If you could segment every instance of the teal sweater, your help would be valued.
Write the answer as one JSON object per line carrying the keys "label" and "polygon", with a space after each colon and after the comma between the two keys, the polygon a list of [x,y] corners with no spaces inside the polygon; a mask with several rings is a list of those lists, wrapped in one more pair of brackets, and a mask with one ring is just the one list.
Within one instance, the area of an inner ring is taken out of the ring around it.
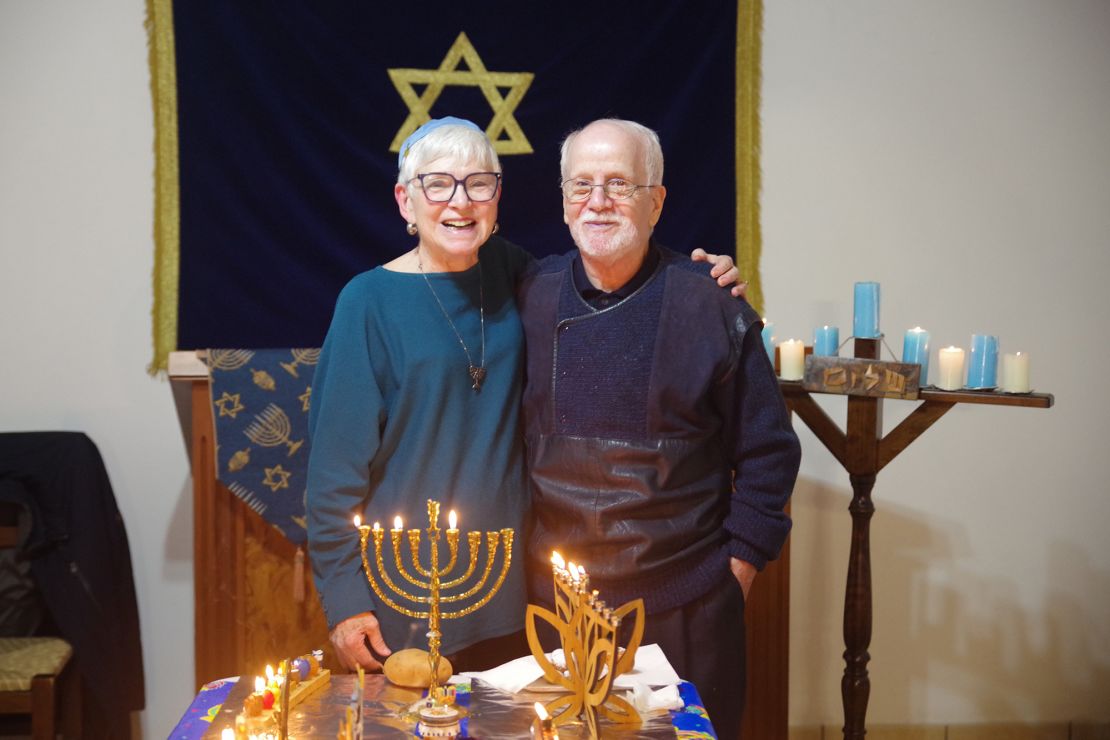
{"label": "teal sweater", "polygon": [[[481,362],[480,283],[484,292],[486,377],[479,392],[471,387],[466,355],[422,276],[376,268],[355,277],[341,292],[315,375],[309,422],[312,447],[306,497],[310,558],[329,628],[358,613],[374,610],[390,649],[426,645],[426,620],[413,620],[378,602],[363,573],[353,515],[360,514],[367,525],[377,521],[388,531],[395,515],[403,516],[405,529],[427,527],[427,499],[441,501],[440,527],[446,529],[447,511],[457,509],[461,531],[516,529],[516,545],[510,575],[490,604],[470,616],[442,621],[443,653],[452,653],[478,641],[521,630],[526,601],[523,574],[524,521],[528,503],[519,415],[522,375],[523,337],[514,300],[514,283],[530,257],[514,245],[494,237],[480,249],[480,265],[464,272],[428,274],[428,279],[477,364]],[[393,600],[413,610],[427,608],[398,598]],[[416,591],[391,569],[394,582]],[[441,541],[441,565],[446,563],[446,545]],[[387,550],[382,558],[391,565],[392,553]],[[486,560],[484,543],[478,570]],[[408,559],[407,539],[401,553]],[[459,605],[444,604],[445,613]]]}

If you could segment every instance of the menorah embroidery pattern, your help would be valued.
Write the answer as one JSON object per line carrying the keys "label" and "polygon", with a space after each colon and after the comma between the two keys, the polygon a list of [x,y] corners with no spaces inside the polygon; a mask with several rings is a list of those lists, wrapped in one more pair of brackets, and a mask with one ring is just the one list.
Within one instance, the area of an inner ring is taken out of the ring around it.
{"label": "menorah embroidery pattern", "polygon": [[265,447],[275,447],[283,444],[288,447],[288,456],[292,457],[303,444],[303,439],[291,443],[289,439],[291,428],[290,420],[285,411],[275,404],[270,403],[243,432],[252,442]]}
{"label": "menorah embroidery pattern", "polygon": [[[216,442],[217,478],[238,495],[295,544],[303,544],[306,538],[303,492],[306,483],[309,444],[307,428],[311,384],[319,356],[319,349],[266,350],[220,349],[208,351]],[[255,506],[250,502],[263,502],[264,506]]]}

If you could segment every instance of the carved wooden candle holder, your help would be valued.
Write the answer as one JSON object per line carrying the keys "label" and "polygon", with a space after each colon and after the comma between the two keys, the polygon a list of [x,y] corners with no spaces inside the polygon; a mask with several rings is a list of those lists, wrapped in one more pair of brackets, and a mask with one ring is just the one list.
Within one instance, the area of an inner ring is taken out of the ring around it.
{"label": "carved wooden candle holder", "polygon": [[[592,737],[597,739],[599,715],[617,724],[634,725],[641,723],[640,716],[628,701],[612,693],[613,679],[631,670],[644,632],[644,602],[639,598],[612,610],[589,586],[589,576],[583,568],[572,563],[566,564],[558,553],[552,555],[555,611],[529,604],[526,613],[526,632],[530,650],[544,672],[545,679],[569,692],[544,705],[556,726],[583,715]],[[544,653],[537,634],[537,619],[546,622],[558,633],[566,664],[565,672],[551,662]],[[635,619],[628,645],[619,645],[620,623],[630,615]]]}

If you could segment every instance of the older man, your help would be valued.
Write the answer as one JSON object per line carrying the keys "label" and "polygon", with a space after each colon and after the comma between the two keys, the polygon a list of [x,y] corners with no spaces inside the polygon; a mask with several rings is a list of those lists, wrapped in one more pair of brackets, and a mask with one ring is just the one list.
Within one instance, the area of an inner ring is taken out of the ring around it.
{"label": "older man", "polygon": [[522,283],[519,304],[527,341],[527,380],[523,405],[531,468],[535,530],[528,544],[533,601],[551,603],[550,556],[553,549],[586,566],[603,598],[612,605],[643,596],[648,614],[644,643],[658,642],[680,675],[696,684],[722,739],[737,737],[743,708],[745,662],[743,605],[756,572],[778,554],[791,525],[783,510],[796,478],[801,452],[760,337],[761,322],[751,307],[718,287],[703,267],[657,245],[651,235],[664,207],[663,158],[657,135],[634,122],[607,119],[594,122],[569,136],[562,148],[563,215],[579,251],[546,260]]}

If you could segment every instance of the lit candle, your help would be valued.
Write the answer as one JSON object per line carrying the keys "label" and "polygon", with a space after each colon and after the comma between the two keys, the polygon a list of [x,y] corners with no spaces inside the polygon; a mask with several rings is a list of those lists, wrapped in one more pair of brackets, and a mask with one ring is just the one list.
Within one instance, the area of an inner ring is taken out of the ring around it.
{"label": "lit candle", "polygon": [[261,694],[265,690],[266,686],[265,679],[260,676],[256,676],[254,687],[255,693]]}
{"label": "lit candle", "polygon": [[360,516],[356,514],[353,518],[354,525],[356,529],[360,528],[361,524],[361,518]]}
{"label": "lit candle", "polygon": [[773,366],[775,354],[775,332],[774,323],[765,318],[763,320],[762,337],[765,349]]}
{"label": "lit candle", "polygon": [[561,555],[557,551],[553,551],[551,558],[551,562],[552,562],[555,569],[560,571],[565,569],[565,562]]}
{"label": "lit candle", "polygon": [[938,376],[936,382],[937,387],[944,390],[956,390],[962,387],[964,358],[964,349],[951,346],[938,351]]}
{"label": "lit candle", "polygon": [[783,380],[801,380],[804,374],[804,344],[801,340],[789,339],[779,345],[780,357],[780,375]]}
{"label": "lit candle", "polygon": [[457,530],[457,516],[455,510],[450,510],[449,515],[449,531],[453,531]]}
{"label": "lit candle", "polygon": [[853,333],[856,338],[877,338],[881,336],[879,328],[880,324],[880,285],[876,282],[856,282],[854,288],[854,310]]}
{"label": "lit candle", "polygon": [[558,740],[559,737],[555,729],[553,721],[542,703],[536,701],[534,708],[536,714],[536,718],[533,723],[532,735],[537,740]]}
{"label": "lit candle", "polygon": [[997,383],[998,337],[990,335],[974,334],[972,338],[968,370],[967,387],[973,389],[990,389],[995,387]]}
{"label": "lit candle", "polygon": [[825,325],[814,329],[814,349],[813,354],[816,356],[837,356],[839,345],[839,331],[838,327]]}
{"label": "lit candle", "polygon": [[1009,393],[1029,393],[1031,389],[1029,379],[1029,357],[1027,353],[1017,352],[1015,353],[1008,353],[1003,356],[1002,369],[1002,390]]}
{"label": "lit candle", "polygon": [[904,339],[902,363],[917,364],[921,366],[919,382],[919,386],[925,386],[927,382],[929,363],[929,345],[930,333],[919,326],[906,331]]}
{"label": "lit candle", "polygon": [[398,532],[402,531],[403,527],[403,522],[402,518],[398,515],[399,516],[395,516],[393,530],[394,532]]}
{"label": "lit candle", "polygon": [[380,530],[381,529],[379,521],[378,523],[376,520],[373,524],[373,530],[376,532]]}
{"label": "lit candle", "polygon": [[221,732],[221,740],[235,740],[235,733],[233,728],[227,727],[229,728],[224,728]]}

